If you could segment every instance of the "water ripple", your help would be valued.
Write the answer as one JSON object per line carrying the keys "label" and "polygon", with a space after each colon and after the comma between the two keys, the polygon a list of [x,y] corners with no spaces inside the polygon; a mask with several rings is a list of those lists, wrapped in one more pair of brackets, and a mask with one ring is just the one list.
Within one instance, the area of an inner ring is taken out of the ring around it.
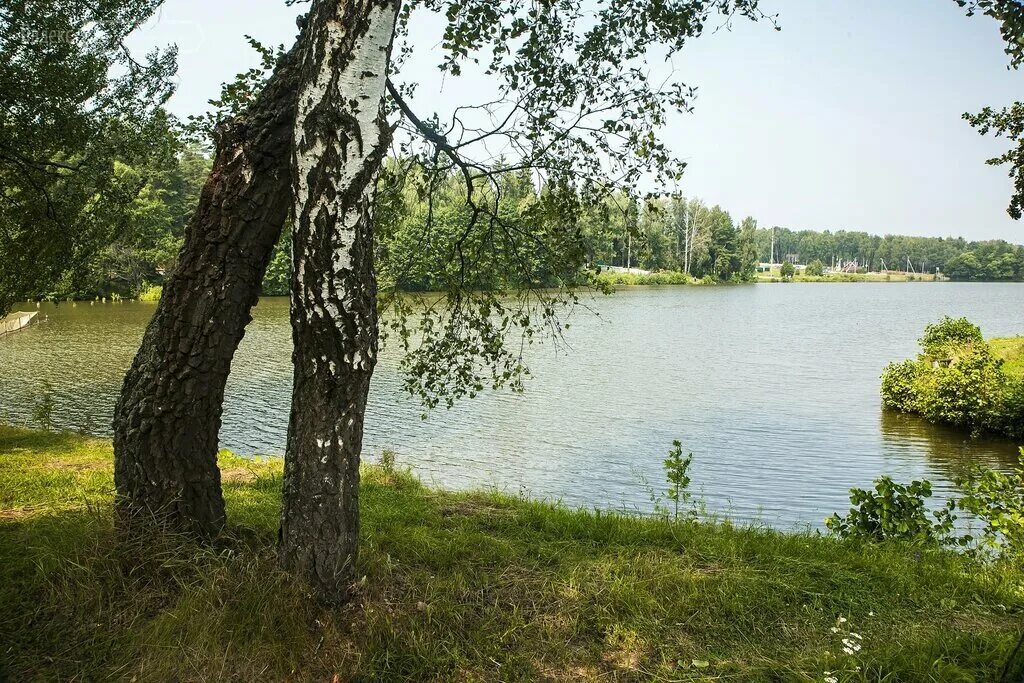
{"label": "water ripple", "polygon": [[[694,452],[693,481],[711,511],[784,526],[819,523],[832,511],[845,509],[850,486],[865,486],[882,473],[901,479],[930,478],[942,496],[950,491],[953,473],[967,458],[1002,467],[1012,462],[1016,447],[1009,442],[975,440],[911,417],[881,412],[877,380],[886,362],[913,355],[923,326],[945,314],[970,316],[991,336],[1024,333],[1024,284],[919,284],[921,283],[636,289],[591,302],[602,316],[574,315],[570,353],[558,353],[549,345],[532,348],[529,361],[534,374],[524,395],[489,393],[420,419],[421,406],[402,391],[395,353],[383,352],[372,385],[365,440],[369,459],[391,447],[428,482],[449,487],[490,487],[578,505],[650,510],[651,502],[642,478],[658,491],[664,488],[661,464],[674,438]],[[98,432],[109,434],[111,407],[153,307],[149,304],[97,304],[42,306],[45,322],[0,340],[0,413],[23,421],[44,380],[56,388],[59,425],[75,429],[90,419]],[[261,301],[238,353],[227,387],[221,445],[245,455],[283,452],[290,399],[291,345],[285,298]]]}

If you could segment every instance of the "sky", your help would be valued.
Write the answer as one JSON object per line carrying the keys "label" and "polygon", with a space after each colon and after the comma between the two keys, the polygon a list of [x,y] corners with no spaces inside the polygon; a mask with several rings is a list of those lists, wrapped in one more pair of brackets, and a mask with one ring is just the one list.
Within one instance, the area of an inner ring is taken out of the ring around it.
{"label": "sky", "polygon": [[[983,161],[1004,151],[1006,142],[980,136],[961,119],[963,112],[1007,105],[1024,93],[1024,72],[1009,72],[997,23],[986,17],[967,18],[952,0],[761,0],[764,10],[778,14],[779,32],[767,23],[739,21],[690,43],[673,62],[678,77],[699,89],[693,113],[674,116],[664,134],[672,149],[689,163],[680,191],[729,210],[737,221],[750,214],[763,226],[777,225],[797,229],[849,229],[876,233],[1002,239],[1024,244],[1024,223],[1011,220],[1005,211],[1013,185],[1004,168],[986,166]],[[296,32],[295,18],[304,6],[288,7],[283,0],[166,0],[160,14],[131,40],[134,50],[175,43],[179,49],[178,88],[168,107],[181,117],[205,111],[223,82],[259,62],[243,37],[248,34],[267,44],[293,44]],[[411,29],[420,54],[404,67],[397,80],[421,82],[414,105],[425,110],[479,102],[486,85],[478,76],[441,81],[436,68],[438,20],[424,15]]]}

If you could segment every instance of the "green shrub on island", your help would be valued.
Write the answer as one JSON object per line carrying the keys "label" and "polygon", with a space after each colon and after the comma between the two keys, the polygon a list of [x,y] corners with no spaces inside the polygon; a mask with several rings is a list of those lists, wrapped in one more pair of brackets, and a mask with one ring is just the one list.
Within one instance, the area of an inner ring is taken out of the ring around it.
{"label": "green shrub on island", "polygon": [[921,364],[915,360],[907,360],[899,363],[891,363],[886,369],[882,376],[882,389],[883,403],[886,407],[903,412],[914,413],[919,412],[918,393],[916,387],[920,374]]}
{"label": "green shrub on island", "polygon": [[808,264],[804,273],[809,276],[820,277],[824,275],[824,264],[819,260],[815,259]]}
{"label": "green shrub on island", "polygon": [[922,350],[917,359],[890,364],[882,374],[881,392],[884,407],[898,411],[919,414],[931,422],[952,425],[975,433],[988,432],[1014,437],[1024,437],[1024,380],[1005,371],[1004,361],[984,339],[979,328],[965,318],[955,319],[946,317],[937,323],[928,325],[920,342]]}
{"label": "green shrub on island", "polygon": [[965,317],[956,319],[946,316],[937,323],[927,325],[923,336],[919,341],[924,353],[934,357],[938,357],[943,354],[953,353],[966,346],[983,343],[984,339],[980,328],[972,323]]}
{"label": "green shrub on island", "polygon": [[1002,398],[1006,392],[1006,379],[1001,370],[1001,364],[985,345],[970,347],[946,366],[935,367],[921,374],[917,398],[920,413],[930,421],[977,431],[1001,431]]}
{"label": "green shrub on island", "polygon": [[780,270],[780,275],[784,281],[788,281],[792,280],[795,275],[796,271],[795,267],[792,263],[788,262],[783,263]]}
{"label": "green shrub on island", "polygon": [[[1019,424],[1024,417],[1024,378],[1012,377],[1005,382],[1003,392],[997,402],[998,410],[996,417],[997,422],[1001,424],[1008,424],[1017,421],[1017,431],[1011,434],[1017,437],[1024,437],[1024,425]],[[1005,373],[1005,364],[1003,368]]]}

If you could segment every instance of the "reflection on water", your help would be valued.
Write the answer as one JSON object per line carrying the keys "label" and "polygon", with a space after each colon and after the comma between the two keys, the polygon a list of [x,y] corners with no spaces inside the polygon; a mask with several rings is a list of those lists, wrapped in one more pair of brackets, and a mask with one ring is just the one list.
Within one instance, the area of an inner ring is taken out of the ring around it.
{"label": "reflection on water", "polygon": [[1008,440],[986,436],[972,436],[968,433],[950,427],[932,424],[920,416],[901,413],[883,409],[880,413],[880,429],[887,449],[909,453],[923,452],[927,456],[932,467],[949,479],[963,473],[967,465],[978,464],[997,469],[1011,470],[1017,461],[1018,449],[1016,444]]}
{"label": "reflection on water", "polygon": [[[533,376],[524,395],[489,393],[420,419],[422,406],[402,392],[395,350],[384,349],[372,384],[365,441],[370,457],[389,446],[429,482],[449,487],[494,486],[579,505],[651,507],[639,474],[661,489],[661,463],[674,438],[694,453],[693,482],[712,510],[779,525],[820,524],[825,515],[848,508],[847,489],[867,486],[881,473],[902,480],[929,478],[940,495],[948,492],[958,467],[969,460],[1008,467],[1017,451],[1012,443],[971,438],[909,416],[882,413],[878,392],[880,375],[887,362],[913,355],[924,325],[946,314],[971,317],[991,336],[1024,332],[1024,284],[862,284],[857,283],[634,289],[590,302],[601,315],[580,314],[573,319],[569,354],[544,345],[529,350]],[[0,413],[24,420],[43,380],[57,390],[57,424],[76,428],[89,416],[106,433],[117,391],[153,309],[152,303],[43,305],[46,322],[0,340]],[[242,344],[227,387],[221,445],[243,454],[283,452],[291,381],[288,305],[284,298],[261,300]]]}

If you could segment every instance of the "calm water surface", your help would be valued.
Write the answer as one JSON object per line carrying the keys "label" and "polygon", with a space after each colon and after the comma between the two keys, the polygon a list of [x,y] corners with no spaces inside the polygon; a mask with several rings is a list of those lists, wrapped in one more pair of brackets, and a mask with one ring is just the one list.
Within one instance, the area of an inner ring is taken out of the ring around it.
{"label": "calm water surface", "polygon": [[[384,351],[374,379],[366,428],[366,448],[372,459],[387,446],[428,482],[447,487],[493,487],[585,506],[651,508],[641,476],[662,487],[661,463],[674,438],[694,453],[693,482],[711,510],[781,526],[819,525],[826,515],[846,508],[849,487],[866,485],[883,472],[903,480],[926,477],[945,493],[958,467],[969,460],[1006,468],[1013,460],[1016,445],[1004,441],[971,439],[912,417],[883,413],[878,395],[879,375],[887,362],[913,355],[924,325],[946,314],[969,316],[990,336],[1024,334],[1024,284],[860,283],[632,289],[591,302],[598,315],[575,314],[567,351],[544,346],[531,350],[530,365],[534,375],[525,394],[490,393],[421,419],[421,404],[401,392],[395,352]],[[58,425],[74,428],[91,416],[97,433],[107,434],[114,398],[155,305],[139,303],[42,306],[46,321],[0,340],[0,416],[25,420],[43,380],[55,387]],[[227,389],[221,445],[242,454],[283,453],[291,379],[287,299],[265,299],[259,305],[238,354]]]}

